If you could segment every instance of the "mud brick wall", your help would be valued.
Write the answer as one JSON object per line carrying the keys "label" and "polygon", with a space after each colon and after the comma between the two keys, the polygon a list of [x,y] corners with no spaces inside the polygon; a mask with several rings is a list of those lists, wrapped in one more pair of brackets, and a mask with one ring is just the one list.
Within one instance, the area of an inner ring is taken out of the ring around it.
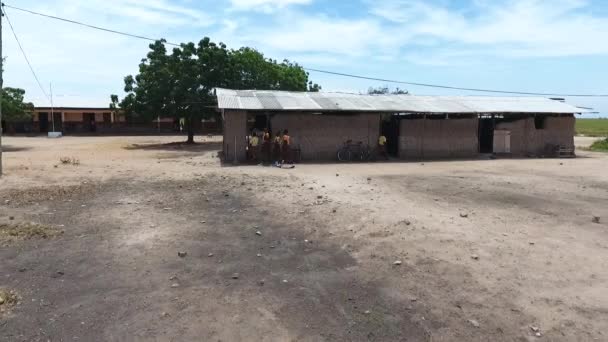
{"label": "mud brick wall", "polygon": [[292,147],[301,149],[301,160],[337,160],[337,152],[346,140],[361,141],[365,144],[369,144],[372,149],[376,148],[380,130],[380,115],[366,113],[347,115],[334,115],[326,114],[318,115],[307,113],[278,113],[271,118],[271,126],[274,132],[288,128],[292,141]]}
{"label": "mud brick wall", "polygon": [[224,157],[226,162],[232,162],[235,157],[235,141],[236,143],[236,157],[239,162],[243,162],[246,161],[246,150],[247,142],[246,138],[247,134],[247,111],[239,111],[225,110],[223,120],[224,125],[223,146]]}
{"label": "mud brick wall", "polygon": [[574,146],[575,124],[575,116],[561,116],[559,117],[547,117],[545,120],[544,129],[540,130],[539,131],[544,144],[561,145],[573,148]]}
{"label": "mud brick wall", "polygon": [[399,154],[400,158],[406,159],[427,158],[454,158],[475,156],[478,152],[478,118],[468,118],[432,119],[428,119],[400,120]]}
{"label": "mud brick wall", "polygon": [[543,155],[548,154],[547,145],[562,145],[568,147],[574,147],[575,119],[573,116],[562,116],[558,117],[546,117],[544,123],[544,128],[540,129],[536,129],[533,117],[510,122],[505,122],[497,123],[496,129],[505,129],[511,131],[511,151],[512,155],[520,156],[531,155]]}
{"label": "mud brick wall", "polygon": [[510,122],[500,122],[496,124],[495,129],[507,130],[511,131],[510,144],[511,155],[523,156],[529,153],[535,153],[538,149],[538,143],[539,139],[537,138],[536,133],[534,118],[528,118]]}

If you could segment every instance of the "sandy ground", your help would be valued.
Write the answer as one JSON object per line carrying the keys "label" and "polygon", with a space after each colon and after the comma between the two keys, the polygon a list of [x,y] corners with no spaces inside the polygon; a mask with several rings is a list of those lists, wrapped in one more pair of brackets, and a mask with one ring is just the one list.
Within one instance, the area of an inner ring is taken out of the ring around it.
{"label": "sandy ground", "polygon": [[603,138],[593,137],[587,137],[581,136],[579,137],[575,137],[575,144],[577,148],[582,148],[582,149],[590,147],[592,143],[598,140],[600,140]]}
{"label": "sandy ground", "polygon": [[[219,138],[198,138],[198,146],[166,145],[184,137],[67,137],[59,139],[9,137],[2,140],[9,150],[5,155],[5,175],[0,181],[0,224],[36,223],[64,232],[52,237],[0,243],[0,288],[18,292],[19,304],[0,310],[0,340],[5,341],[246,341],[608,341],[608,154],[579,151],[577,159],[518,159],[406,162],[367,164],[305,164],[289,170],[258,166],[221,166],[216,154],[221,145]],[[77,158],[79,165],[60,164],[61,157]],[[577,146],[589,145],[591,140],[577,138]]]}

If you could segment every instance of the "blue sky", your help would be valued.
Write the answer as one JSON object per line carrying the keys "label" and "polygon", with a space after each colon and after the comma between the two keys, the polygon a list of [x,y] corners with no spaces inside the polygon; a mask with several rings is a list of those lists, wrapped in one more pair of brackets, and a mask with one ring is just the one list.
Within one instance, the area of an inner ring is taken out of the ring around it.
{"label": "blue sky", "polygon": [[[235,48],[246,45],[257,48],[269,57],[280,59],[287,58],[308,67],[384,78],[467,87],[543,92],[608,94],[608,0],[512,0],[508,1],[474,0],[465,1],[383,0],[324,1],[320,0],[229,0],[225,1],[165,0],[19,0],[7,0],[6,4],[147,36],[162,37],[174,42],[197,41],[206,36]],[[147,42],[34,16],[8,8],[7,12],[38,76],[46,88],[52,81],[55,103],[59,106],[107,106],[111,92],[122,95],[123,77],[136,72],[139,61],[147,52]],[[5,21],[4,26],[5,86],[26,88],[28,99],[41,107],[49,103],[33,79]],[[322,85],[325,91],[365,92],[369,86],[382,86],[390,84],[311,73],[311,79]],[[568,102],[594,108],[608,116],[608,98],[570,98]],[[413,94],[473,94],[465,92],[406,86]]]}

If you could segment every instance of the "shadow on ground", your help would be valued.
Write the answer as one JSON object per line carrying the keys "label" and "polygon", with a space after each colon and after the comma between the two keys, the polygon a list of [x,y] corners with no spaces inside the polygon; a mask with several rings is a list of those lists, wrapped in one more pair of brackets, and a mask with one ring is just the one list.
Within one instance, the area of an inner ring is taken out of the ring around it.
{"label": "shadow on ground", "polygon": [[[72,188],[39,203],[8,208],[11,212],[24,211],[23,218],[51,225],[64,225],[65,235],[52,241],[27,242],[0,250],[3,272],[10,275],[0,285],[17,289],[24,299],[5,320],[0,340],[183,340],[374,341],[489,340],[512,340],[513,334],[527,317],[509,311],[510,306],[494,310],[496,321],[503,322],[504,333],[490,320],[481,328],[471,328],[465,317],[485,308],[483,298],[491,295],[462,266],[428,257],[391,269],[392,261],[377,257],[363,264],[354,255],[364,241],[354,241],[351,234],[332,234],[328,225],[333,223],[310,207],[303,212],[287,204],[281,205],[262,201],[258,194],[278,185],[282,179],[209,175],[192,181],[133,182],[109,181],[82,192]],[[12,193],[13,203],[26,203],[32,193]],[[442,303],[438,312],[428,306],[432,299]],[[471,298],[482,298],[480,303],[471,304]],[[411,300],[411,294],[417,294],[420,300]]]}
{"label": "shadow on ground", "polygon": [[214,142],[198,142],[190,144],[183,142],[176,142],[160,144],[132,144],[124,147],[124,149],[129,150],[137,150],[160,151],[202,152],[220,150],[222,147],[222,142],[212,141]]}
{"label": "shadow on ground", "polygon": [[31,148],[29,147],[22,147],[7,145],[3,145],[2,147],[2,151],[5,152],[18,152],[31,150]]}
{"label": "shadow on ground", "polygon": [[[4,271],[11,276],[6,285],[19,290],[24,299],[6,319],[0,340],[72,339],[89,340],[173,339],[182,340],[322,340],[429,341],[428,323],[415,321],[410,303],[385,296],[376,280],[368,280],[357,272],[357,261],[337,241],[316,239],[304,220],[285,223],[280,220],[281,209],[257,204],[255,191],[242,194],[223,192],[218,187],[219,177],[194,182],[130,183],[109,183],[85,196],[75,193],[54,201],[40,203],[59,214],[38,216],[48,224],[65,225],[65,236],[52,241],[26,242],[0,250]],[[102,219],[92,213],[106,211]],[[177,255],[180,251],[188,252],[184,258]],[[75,213],[69,216],[60,213]]]}

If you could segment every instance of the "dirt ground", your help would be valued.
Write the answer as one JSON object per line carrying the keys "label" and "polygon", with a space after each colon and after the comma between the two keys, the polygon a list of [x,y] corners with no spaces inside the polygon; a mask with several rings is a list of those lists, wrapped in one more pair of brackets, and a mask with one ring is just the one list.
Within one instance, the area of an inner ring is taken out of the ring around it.
{"label": "dirt ground", "polygon": [[[184,137],[65,137],[60,139],[5,137],[5,176],[0,179],[0,225],[14,230],[17,225],[47,227],[60,234],[42,234],[20,239],[0,239],[0,288],[17,294],[18,304],[0,306],[0,341],[542,341],[608,341],[608,154],[580,151],[578,159],[517,159],[405,162],[366,164],[304,164],[290,170],[259,166],[222,166],[216,155],[222,144],[218,138],[198,137],[196,146],[167,145]],[[60,158],[76,159],[78,165],[62,164]]]}

